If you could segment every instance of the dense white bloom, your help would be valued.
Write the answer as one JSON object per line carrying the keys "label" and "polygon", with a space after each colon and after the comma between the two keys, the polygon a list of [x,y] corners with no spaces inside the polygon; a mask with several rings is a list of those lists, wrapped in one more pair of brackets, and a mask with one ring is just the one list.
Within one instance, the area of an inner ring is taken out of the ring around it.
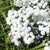
{"label": "dense white bloom", "polygon": [[[28,8],[25,10],[26,11],[26,14],[23,14],[25,12],[23,11],[24,9],[23,10],[17,11],[16,10],[9,10],[9,12],[8,12],[8,16],[6,21],[11,22],[10,26],[11,25],[11,33],[12,33],[11,40],[12,43],[15,43],[15,45],[19,46],[20,45],[20,41],[17,40],[22,37],[24,40],[23,40],[25,42],[26,41],[25,39],[26,38],[26,39],[29,38],[29,33],[31,31],[31,27],[27,25],[29,24],[29,21],[28,18],[32,13],[29,14],[28,16],[26,15],[28,11],[29,12],[29,9],[33,9],[31,7],[30,8]],[[13,17],[13,18],[10,18],[10,20],[8,21],[9,17]],[[21,18],[20,14],[23,14]],[[34,36],[32,36],[32,39],[34,39]],[[26,17],[26,20],[23,19]],[[17,13],[18,15],[14,14]],[[12,14],[9,14],[11,12]],[[9,36],[10,36],[10,33],[9,33]],[[27,42],[30,40],[27,40]],[[30,42],[29,44],[32,43]],[[24,15],[26,16],[24,17]],[[8,22],[7,24],[9,24]],[[28,43],[25,43],[28,44]],[[30,11],[31,11],[31,10]],[[14,12],[15,11],[15,12]],[[22,12],[21,12],[22,11]],[[23,13],[22,12],[23,12]],[[13,15],[12,15],[13,14]]]}
{"label": "dense white bloom", "polygon": [[[49,20],[50,19],[50,9],[49,9],[49,6],[47,6],[48,5],[48,2],[44,1],[44,0],[14,0],[14,5],[16,5],[17,7],[20,7],[20,9],[16,11],[16,10],[13,10],[14,9],[8,11],[8,17],[6,19],[7,24],[11,25],[11,30],[10,33],[8,35],[11,36],[10,38],[12,43],[13,43],[18,46],[22,43],[21,40],[17,40],[23,38],[23,40],[25,44],[28,44],[28,45],[30,44],[33,43],[35,38],[38,37],[37,39],[43,38],[44,35],[45,35],[45,32],[48,35],[50,33],[50,21]],[[40,34],[38,33],[38,31],[35,30],[38,29],[40,31]],[[35,22],[38,26],[34,26]],[[49,48],[48,47],[45,47],[45,49],[48,48],[47,50],[49,50]],[[37,34],[37,35],[34,35]],[[34,33],[34,32],[36,32]],[[40,34],[42,34],[40,35]],[[35,37],[35,36],[37,36]],[[48,21],[49,21],[49,22]],[[11,35],[12,35],[12,36]],[[39,35],[39,36],[38,36]],[[41,35],[42,35],[42,36]]]}

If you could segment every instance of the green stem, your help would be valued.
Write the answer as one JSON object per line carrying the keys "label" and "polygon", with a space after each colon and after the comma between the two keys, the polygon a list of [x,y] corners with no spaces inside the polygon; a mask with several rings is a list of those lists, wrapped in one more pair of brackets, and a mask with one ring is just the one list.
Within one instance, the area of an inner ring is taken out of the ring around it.
{"label": "green stem", "polygon": [[14,46],[12,49],[13,50],[15,50]]}
{"label": "green stem", "polygon": [[5,45],[6,49],[7,50],[9,50],[7,45]]}
{"label": "green stem", "polygon": [[12,6],[8,6],[4,8],[0,8],[0,11],[3,11],[9,8],[14,7],[14,5],[10,5]]}
{"label": "green stem", "polygon": [[12,6],[13,5],[12,0],[10,0],[10,5]]}
{"label": "green stem", "polygon": [[34,50],[35,50],[42,47],[42,45],[43,47],[46,41],[45,39],[41,44],[35,47]]}
{"label": "green stem", "polygon": [[4,19],[6,19],[6,15],[2,12],[0,10],[0,12],[2,15]]}
{"label": "green stem", "polygon": [[4,45],[0,44],[0,46],[4,47]]}

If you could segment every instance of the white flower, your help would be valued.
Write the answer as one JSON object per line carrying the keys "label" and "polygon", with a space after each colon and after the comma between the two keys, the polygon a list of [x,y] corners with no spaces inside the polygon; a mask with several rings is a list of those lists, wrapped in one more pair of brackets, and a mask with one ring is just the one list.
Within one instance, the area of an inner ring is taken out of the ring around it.
{"label": "white flower", "polygon": [[40,10],[38,6],[34,6],[33,9],[34,15],[37,16],[40,14]]}
{"label": "white flower", "polygon": [[31,31],[31,27],[28,27],[28,31]]}
{"label": "white flower", "polygon": [[17,21],[19,22],[15,22],[19,25],[21,23],[19,19]]}
{"label": "white flower", "polygon": [[18,32],[13,33],[17,36],[15,37],[21,38],[21,34],[22,33]]}
{"label": "white flower", "polygon": [[50,44],[50,41],[47,42]]}
{"label": "white flower", "polygon": [[45,31],[48,35],[50,31],[49,32],[49,27],[47,26],[48,27],[44,27],[43,30],[44,31]]}
{"label": "white flower", "polygon": [[26,27],[23,27],[22,26],[21,31],[24,31]]}
{"label": "white flower", "polygon": [[42,7],[42,3],[38,3],[37,5],[41,8]]}
{"label": "white flower", "polygon": [[6,19],[7,24],[11,25],[11,20],[8,16]]}
{"label": "white flower", "polygon": [[13,36],[15,32],[12,30],[11,31],[11,32]]}
{"label": "white flower", "polygon": [[32,27],[34,24],[34,22],[29,23],[31,24]]}
{"label": "white flower", "polygon": [[[28,7],[26,10],[27,14],[30,16],[33,12],[33,8],[32,7]],[[29,12],[29,10],[30,10],[30,11]]]}
{"label": "white flower", "polygon": [[[38,10],[39,12],[39,7],[38,6],[34,6],[33,9],[37,9],[36,10],[37,11]],[[33,11],[34,11],[34,10],[33,10]]]}
{"label": "white flower", "polygon": [[43,8],[45,8],[47,6],[48,2],[45,2],[42,7]]}
{"label": "white flower", "polygon": [[43,0],[41,0],[40,3],[43,4],[46,2]]}
{"label": "white flower", "polygon": [[40,33],[43,37],[45,35],[45,31],[41,31],[41,33]]}
{"label": "white flower", "polygon": [[50,32],[49,27],[46,27],[46,33],[48,34]]}
{"label": "white flower", "polygon": [[21,32],[21,36],[24,37],[25,36],[25,32]]}
{"label": "white flower", "polygon": [[27,16],[25,14],[23,17],[23,21],[26,21],[27,20]]}
{"label": "white flower", "polygon": [[43,30],[43,25],[39,25],[38,29],[41,31]]}
{"label": "white flower", "polygon": [[44,47],[44,50],[50,50],[50,48],[48,47]]}
{"label": "white flower", "polygon": [[22,0],[14,0],[14,5],[21,7],[23,3]]}
{"label": "white flower", "polygon": [[23,5],[26,6],[30,5],[29,4],[29,0],[21,0],[23,1]]}
{"label": "white flower", "polygon": [[30,42],[31,44],[33,40],[32,39],[32,38],[28,38],[27,42],[26,42],[29,46]]}
{"label": "white flower", "polygon": [[29,23],[25,22],[22,24],[26,27],[28,24]]}
{"label": "white flower", "polygon": [[12,23],[13,27],[16,27],[17,26],[15,22],[13,21]]}
{"label": "white flower", "polygon": [[11,42],[14,43],[17,39],[16,35],[15,37],[14,35],[11,39]]}
{"label": "white flower", "polygon": [[45,46],[48,46],[48,43],[46,43]]}
{"label": "white flower", "polygon": [[29,33],[29,30],[27,29],[25,29],[25,33]]}
{"label": "white flower", "polygon": [[50,27],[50,21],[48,24],[48,27]]}
{"label": "white flower", "polygon": [[44,49],[45,50],[50,50],[49,45],[48,47],[48,43],[46,43]]}
{"label": "white flower", "polygon": [[26,41],[26,45],[27,43],[28,45],[34,42],[34,39],[29,37]]}
{"label": "white flower", "polygon": [[8,12],[8,16],[9,18],[12,14],[13,16],[13,11],[11,10],[9,10]]}
{"label": "white flower", "polygon": [[31,37],[29,37],[29,34],[26,34],[26,35],[23,40],[24,40],[25,44],[29,44],[28,45],[34,42],[34,39],[35,37],[31,31],[30,34]]}
{"label": "white flower", "polygon": [[29,36],[29,34],[26,34],[23,39],[23,40],[26,45],[26,42]]}
{"label": "white flower", "polygon": [[9,10],[8,13],[8,17],[13,18],[13,19],[18,16],[18,14],[16,10]]}
{"label": "white flower", "polygon": [[28,32],[24,38],[28,38],[29,36]]}
{"label": "white flower", "polygon": [[22,24],[21,24],[17,26],[19,27],[17,28],[22,28]]}
{"label": "white flower", "polygon": [[40,11],[41,16],[44,16],[45,11],[42,9]]}
{"label": "white flower", "polygon": [[30,0],[30,2],[34,4],[38,3],[38,0]]}
{"label": "white flower", "polygon": [[35,35],[34,37],[33,32],[29,32],[31,33],[29,34],[33,40],[35,39]]}
{"label": "white flower", "polygon": [[42,24],[43,22],[42,21],[38,21],[37,24]]}
{"label": "white flower", "polygon": [[24,20],[26,21],[22,24],[25,26],[27,26],[29,22],[29,20]]}
{"label": "white flower", "polygon": [[21,42],[16,40],[15,43],[15,45],[19,46],[21,43]]}
{"label": "white flower", "polygon": [[44,21],[41,23],[45,26],[49,25],[48,24],[48,23]]}
{"label": "white flower", "polygon": [[11,36],[13,34],[9,33],[8,36]]}
{"label": "white flower", "polygon": [[34,15],[37,16],[40,14],[38,10],[37,12],[35,9]]}
{"label": "white flower", "polygon": [[15,31],[14,27],[12,25],[11,27],[11,31]]}
{"label": "white flower", "polygon": [[33,36],[33,32],[30,32],[30,36]]}

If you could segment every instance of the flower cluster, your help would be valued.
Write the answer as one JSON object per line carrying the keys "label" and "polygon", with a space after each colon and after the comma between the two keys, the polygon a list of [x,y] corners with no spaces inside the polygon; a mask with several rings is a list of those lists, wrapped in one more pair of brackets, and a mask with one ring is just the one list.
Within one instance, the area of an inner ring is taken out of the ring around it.
{"label": "flower cluster", "polygon": [[[14,0],[14,5],[18,6],[19,7],[21,8],[17,11],[13,9],[8,11],[8,17],[6,19],[7,24],[11,25],[11,31],[8,35],[10,36],[11,34],[11,38],[10,38],[12,43],[16,43],[14,44],[18,46],[23,43],[25,44],[29,44],[28,45],[34,42],[37,43],[41,42],[37,40],[39,40],[39,39],[44,37],[46,33],[48,37],[50,30],[50,10],[48,4],[49,3],[44,0]],[[35,27],[35,25],[36,25],[36,26]]]}
{"label": "flower cluster", "polygon": [[[19,11],[16,11],[16,10],[10,10],[8,11],[8,16],[6,20],[7,21],[7,24],[11,25],[11,33],[9,33],[9,36],[11,34],[13,36],[11,37],[11,42],[14,42],[16,46],[17,45],[18,46],[22,42],[18,39],[23,38],[23,40],[25,44],[29,44],[34,42],[34,38],[36,37],[33,35],[33,32],[31,31],[31,27],[27,25],[31,24],[30,21],[28,20],[29,16],[23,14],[27,14],[27,11],[30,12],[27,10],[28,8],[26,9],[26,13],[24,13],[24,9],[22,8]],[[32,8],[30,8],[32,10]],[[32,14],[30,13],[30,14]],[[22,12],[22,13],[21,13]],[[11,33],[12,33],[12,34]]]}
{"label": "flower cluster", "polygon": [[38,28],[41,33],[41,35],[43,35],[47,34],[47,37],[49,35],[50,31],[50,22],[40,21],[38,21],[37,24],[39,25]]}

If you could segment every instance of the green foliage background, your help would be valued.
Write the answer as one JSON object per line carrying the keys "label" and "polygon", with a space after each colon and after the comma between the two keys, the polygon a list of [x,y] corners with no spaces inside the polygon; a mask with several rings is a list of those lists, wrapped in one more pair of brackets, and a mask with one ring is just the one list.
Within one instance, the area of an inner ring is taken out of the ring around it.
{"label": "green foliage background", "polygon": [[[9,10],[13,8],[17,10],[19,9],[19,7],[15,7],[13,3],[13,0],[0,0],[0,50],[45,50],[43,49],[44,45],[43,44],[45,41],[38,45],[32,48],[30,48],[27,46],[28,47],[24,46],[20,46],[18,47],[11,43],[10,41],[10,37],[8,37],[8,33],[10,32],[10,25],[7,25],[6,23],[6,19],[8,11]],[[34,45],[34,44],[33,43],[33,45]]]}

